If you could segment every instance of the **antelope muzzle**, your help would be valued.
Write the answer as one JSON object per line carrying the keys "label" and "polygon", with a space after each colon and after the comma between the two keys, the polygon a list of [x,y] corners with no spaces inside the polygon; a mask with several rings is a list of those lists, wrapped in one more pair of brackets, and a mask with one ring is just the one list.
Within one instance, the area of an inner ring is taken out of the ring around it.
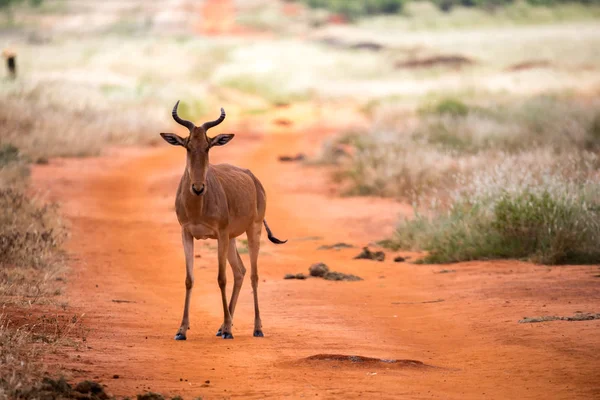
{"label": "antelope muzzle", "polygon": [[198,196],[202,195],[205,191],[205,184],[197,184],[195,183],[191,185],[191,189],[194,194]]}

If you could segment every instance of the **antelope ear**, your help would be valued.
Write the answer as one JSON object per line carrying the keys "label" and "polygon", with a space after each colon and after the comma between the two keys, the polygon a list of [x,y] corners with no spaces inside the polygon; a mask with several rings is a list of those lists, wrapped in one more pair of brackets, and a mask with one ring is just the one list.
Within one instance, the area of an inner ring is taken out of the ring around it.
{"label": "antelope ear", "polygon": [[221,146],[227,144],[234,136],[234,134],[220,134],[211,139],[210,144],[211,148],[213,146]]}
{"label": "antelope ear", "polygon": [[160,133],[160,134],[165,141],[170,144],[175,146],[179,145],[180,146],[184,146],[184,139],[177,135],[172,133]]}

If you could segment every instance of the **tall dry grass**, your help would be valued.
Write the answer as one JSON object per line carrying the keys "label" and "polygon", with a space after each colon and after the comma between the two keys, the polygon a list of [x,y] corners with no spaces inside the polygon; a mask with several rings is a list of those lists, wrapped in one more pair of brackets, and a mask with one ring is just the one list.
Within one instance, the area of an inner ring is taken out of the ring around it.
{"label": "tall dry grass", "polygon": [[405,219],[400,222],[392,239],[386,244],[395,248],[421,249],[429,252],[423,261],[440,263],[485,259],[508,258],[527,259],[544,264],[595,263],[600,262],[600,252],[597,245],[600,240],[600,180],[599,173],[600,159],[593,152],[567,156],[560,164],[542,161],[550,159],[549,154],[539,154],[528,159],[520,155],[509,155],[501,161],[466,176],[457,177],[457,185],[450,193],[451,199],[447,206],[435,201],[417,208],[413,219]]}
{"label": "tall dry grass", "polygon": [[596,248],[600,238],[600,115],[598,98],[581,98],[566,96],[539,96],[528,99],[484,101],[479,104],[469,104],[454,98],[423,105],[416,116],[407,118],[404,111],[395,112],[388,105],[374,111],[374,123],[371,131],[347,135],[338,141],[352,144],[353,152],[339,161],[337,176],[348,194],[391,196],[414,203],[415,217],[401,221],[394,236],[387,244],[392,247],[427,250],[429,254],[425,260],[429,262],[451,262],[478,259],[505,258],[525,258],[547,264],[600,261],[600,254]]}
{"label": "tall dry grass", "polygon": [[157,118],[145,109],[132,106],[116,106],[107,99],[95,98],[95,93],[86,93],[86,89],[69,83],[40,82],[36,83],[19,82],[8,87],[0,98],[0,117],[3,127],[2,143],[9,143],[17,147],[33,161],[43,160],[50,157],[65,156],[82,156],[97,155],[105,146],[120,144],[147,144],[156,140]]}
{"label": "tall dry grass", "polygon": [[67,346],[76,348],[86,341],[89,332],[81,323],[83,315],[42,314],[36,318],[29,318],[29,322],[23,322],[15,323],[3,310],[0,314],[0,367],[0,399],[46,399],[73,398],[55,384],[67,385],[64,380],[52,381],[47,376],[56,372],[43,363],[42,359],[45,354],[54,353]]}

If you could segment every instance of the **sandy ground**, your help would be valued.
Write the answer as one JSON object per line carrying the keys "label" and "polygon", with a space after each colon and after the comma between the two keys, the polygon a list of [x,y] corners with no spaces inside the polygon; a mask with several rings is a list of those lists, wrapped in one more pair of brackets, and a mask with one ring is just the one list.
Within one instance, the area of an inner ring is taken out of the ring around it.
{"label": "sandy ground", "polygon": [[[352,259],[362,246],[390,234],[399,215],[411,213],[408,207],[383,198],[338,198],[323,169],[276,161],[278,155],[313,149],[322,138],[318,132],[289,133],[238,135],[229,145],[211,151],[211,162],[227,162],[251,169],[262,181],[268,193],[267,219],[276,236],[290,241],[279,246],[264,241],[259,262],[259,295],[265,338],[253,338],[253,309],[249,274],[244,284],[234,320],[234,341],[214,336],[222,321],[214,241],[196,242],[195,285],[191,306],[191,326],[187,341],[173,341],[183,309],[185,269],[179,229],[173,207],[175,190],[185,162],[185,151],[164,144],[152,149],[113,149],[100,158],[56,160],[33,170],[33,187],[49,190],[52,198],[61,202],[71,225],[72,236],[67,246],[72,258],[66,298],[72,312],[86,313],[84,320],[90,331],[87,350],[73,351],[52,361],[71,372],[73,380],[97,378],[116,396],[132,395],[149,390],[189,398],[312,398],[569,399],[600,398],[599,321],[518,324],[523,316],[558,315],[600,311],[600,282],[598,266],[545,267],[519,262],[483,262],[431,266],[392,262],[395,253],[388,252],[385,262]],[[315,278],[302,281],[282,279],[285,273],[306,272],[310,264],[321,261],[338,271],[355,274],[365,279],[358,282],[330,282]],[[342,241],[357,245],[357,249],[317,250],[319,246]],[[341,356],[373,357],[374,361]],[[249,270],[248,254],[241,255]],[[228,292],[233,278],[228,270]],[[376,359],[400,360],[393,364]]]}

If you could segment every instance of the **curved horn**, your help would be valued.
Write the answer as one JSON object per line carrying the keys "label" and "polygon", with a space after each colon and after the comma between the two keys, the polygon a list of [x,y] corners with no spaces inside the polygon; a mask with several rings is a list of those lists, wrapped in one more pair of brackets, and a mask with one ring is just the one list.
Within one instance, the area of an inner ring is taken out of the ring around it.
{"label": "curved horn", "polygon": [[179,117],[177,112],[178,106],[180,101],[178,100],[174,107],[172,111],[172,116],[175,121],[179,124],[186,127],[191,131],[193,130],[194,126],[194,124],[190,121],[185,120]]}
{"label": "curved horn", "polygon": [[206,122],[201,126],[206,130],[207,130],[219,124],[224,120],[226,115],[224,110],[225,109],[221,108],[221,112],[220,116],[217,120]]}

